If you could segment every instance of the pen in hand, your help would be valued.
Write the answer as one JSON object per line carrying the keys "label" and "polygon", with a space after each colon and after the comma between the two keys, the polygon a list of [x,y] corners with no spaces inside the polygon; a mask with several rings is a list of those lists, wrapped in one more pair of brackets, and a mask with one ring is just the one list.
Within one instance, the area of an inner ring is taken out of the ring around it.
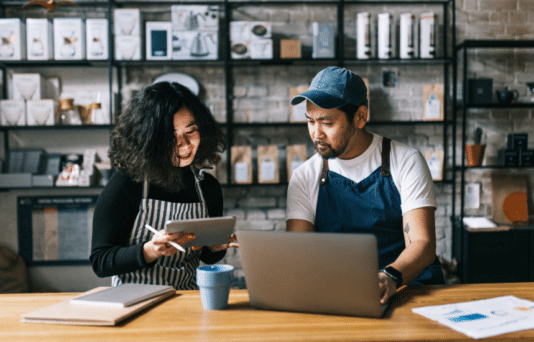
{"label": "pen in hand", "polygon": [[[163,234],[159,231],[147,224],[145,224],[145,227],[149,230],[155,234],[159,236],[163,236]],[[173,241],[171,241],[168,243],[180,251],[185,253],[186,251],[184,248],[175,242]]]}

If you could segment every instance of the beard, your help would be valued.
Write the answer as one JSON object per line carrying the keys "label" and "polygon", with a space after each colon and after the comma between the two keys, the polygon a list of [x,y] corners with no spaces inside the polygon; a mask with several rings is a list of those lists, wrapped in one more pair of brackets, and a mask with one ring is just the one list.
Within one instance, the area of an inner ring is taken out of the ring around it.
{"label": "beard", "polygon": [[[349,144],[350,139],[355,133],[356,129],[350,126],[340,137],[338,146],[335,148],[330,144],[324,141],[319,140],[314,142],[314,143],[319,154],[325,159],[329,159],[336,158],[342,155],[346,150]],[[320,144],[323,147],[319,147]]]}

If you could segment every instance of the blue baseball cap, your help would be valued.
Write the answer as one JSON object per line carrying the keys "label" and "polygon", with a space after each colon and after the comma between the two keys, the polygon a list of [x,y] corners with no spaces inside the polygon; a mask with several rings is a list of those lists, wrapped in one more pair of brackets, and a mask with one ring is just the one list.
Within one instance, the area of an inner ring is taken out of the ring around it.
{"label": "blue baseball cap", "polygon": [[358,75],[344,68],[334,66],[330,66],[319,72],[313,79],[308,90],[305,92],[292,98],[291,104],[296,105],[307,99],[319,107],[325,109],[331,109],[338,108],[346,104],[350,103],[357,106],[364,105],[368,106],[367,92],[367,88],[362,78]]}

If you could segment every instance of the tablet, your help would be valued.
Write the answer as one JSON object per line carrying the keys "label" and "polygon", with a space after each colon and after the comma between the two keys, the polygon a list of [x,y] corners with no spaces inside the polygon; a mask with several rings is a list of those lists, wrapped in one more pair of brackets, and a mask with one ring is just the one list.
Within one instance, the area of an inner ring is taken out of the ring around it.
{"label": "tablet", "polygon": [[182,247],[205,246],[209,246],[229,243],[231,235],[234,231],[236,220],[236,218],[232,216],[224,216],[222,217],[215,217],[184,220],[170,220],[165,223],[166,231],[170,234],[178,232],[190,233],[194,233],[196,238]]}

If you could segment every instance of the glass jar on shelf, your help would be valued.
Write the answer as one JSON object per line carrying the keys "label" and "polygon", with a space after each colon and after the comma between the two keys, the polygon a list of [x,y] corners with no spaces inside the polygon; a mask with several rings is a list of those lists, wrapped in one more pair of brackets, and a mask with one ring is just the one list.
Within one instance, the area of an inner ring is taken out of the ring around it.
{"label": "glass jar on shelf", "polygon": [[80,115],[77,109],[74,105],[74,99],[70,98],[61,98],[60,100],[58,120],[58,125],[81,125],[82,123]]}

